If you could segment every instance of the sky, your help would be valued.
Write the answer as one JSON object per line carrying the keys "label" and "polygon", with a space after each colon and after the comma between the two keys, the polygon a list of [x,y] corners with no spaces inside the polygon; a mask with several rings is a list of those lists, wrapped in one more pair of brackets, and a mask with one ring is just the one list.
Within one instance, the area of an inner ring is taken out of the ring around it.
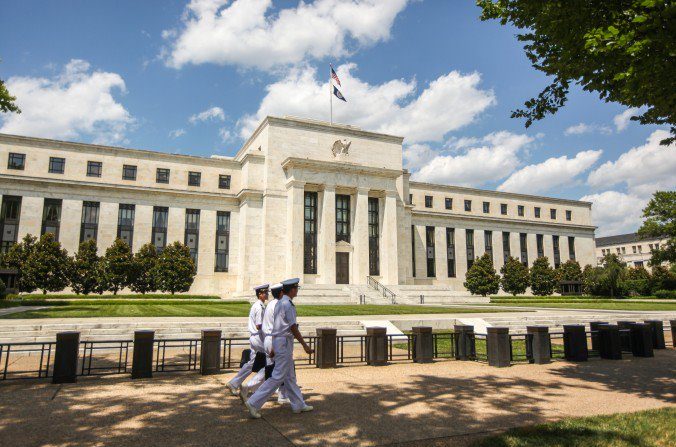
{"label": "sky", "polygon": [[24,113],[0,115],[0,133],[15,134],[204,156],[234,154],[266,114],[329,120],[329,63],[335,66],[346,102],[334,101],[334,121],[404,137],[404,164],[414,180],[591,201],[597,236],[633,232],[641,225],[641,211],[655,190],[676,189],[676,147],[658,145],[667,134],[666,127],[644,126],[628,119],[638,112],[574,87],[565,108],[526,129],[523,120],[510,118],[510,112],[541,91],[550,80],[531,66],[516,38],[517,30],[494,21],[481,22],[479,8],[471,1],[421,0],[317,0],[313,1],[233,0],[56,1],[0,0],[0,75]]}

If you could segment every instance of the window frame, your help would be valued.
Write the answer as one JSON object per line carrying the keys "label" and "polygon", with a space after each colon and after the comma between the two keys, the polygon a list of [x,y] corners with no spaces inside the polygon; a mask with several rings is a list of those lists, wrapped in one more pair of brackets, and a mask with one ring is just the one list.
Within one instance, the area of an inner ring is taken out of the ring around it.
{"label": "window frame", "polygon": [[[171,170],[168,168],[156,168],[156,183],[161,184],[169,184],[170,180],[170,174]],[[164,179],[165,173],[166,175],[166,179]]]}
{"label": "window frame", "polygon": [[369,248],[369,276],[380,276],[380,246],[379,242],[380,238],[380,202],[378,197],[368,197],[368,226]]}
{"label": "window frame", "polygon": [[[195,270],[197,270],[199,249],[199,236],[200,228],[201,210],[189,208],[185,210],[185,220],[184,243],[189,248],[191,256],[194,262]],[[195,242],[194,249],[190,247],[188,239],[191,235],[195,237]]]}
{"label": "window frame", "polygon": [[[80,239],[80,244],[86,240],[91,239],[97,241],[98,235],[98,229],[100,217],[100,202],[90,201],[83,201],[81,218]],[[93,231],[93,237],[87,239],[85,236],[88,231]]]}
{"label": "window frame", "polygon": [[195,187],[200,187],[201,185],[201,172],[199,171],[189,171],[188,174],[188,186]]}
{"label": "window frame", "polygon": [[349,243],[351,238],[351,196],[343,194],[336,194],[335,199],[335,213],[336,217],[335,222],[335,242],[343,241]]}
{"label": "window frame", "polygon": [[537,218],[541,218],[541,207],[534,207],[534,217]]}
{"label": "window frame", "polygon": [[[122,180],[135,181],[136,181],[137,177],[137,165],[131,165],[123,164],[122,173]],[[133,175],[128,175],[129,173],[133,173]]]}
{"label": "window frame", "polygon": [[[169,207],[155,206],[153,208],[152,223],[151,242],[155,247],[158,254],[162,252],[167,245],[167,233],[169,214]],[[163,244],[160,248],[157,243],[157,235],[163,235]],[[159,226],[158,223],[164,224]]]}
{"label": "window frame", "polygon": [[88,160],[87,163],[87,167],[86,176],[91,177],[101,178],[102,176],[102,162],[98,161],[94,161]]}
{"label": "window frame", "polygon": [[446,227],[447,257],[447,276],[450,278],[455,278],[457,274],[456,268],[455,249],[455,228],[450,227]]}
{"label": "window frame", "polygon": [[487,202],[485,200],[482,204],[482,210],[484,214],[490,213],[490,202]]}
{"label": "window frame", "polygon": [[467,212],[471,212],[472,210],[472,200],[465,199],[464,202],[464,210]]}
{"label": "window frame", "polygon": [[[54,157],[50,156],[49,158],[48,173],[53,174],[64,174],[65,170],[65,166],[66,160],[64,157]],[[60,165],[60,171],[59,169],[55,169],[55,166],[58,162]]]}
{"label": "window frame", "polygon": [[425,195],[425,208],[433,208],[433,196],[427,195]]}
{"label": "window frame", "polygon": [[231,187],[231,175],[227,174],[219,174],[219,179],[218,188],[220,189],[224,189],[229,190]]}
{"label": "window frame", "polygon": [[[63,202],[63,199],[45,198],[43,204],[43,211],[41,225],[41,235],[43,235],[47,232],[47,228],[52,227],[56,229],[53,232],[55,240],[56,241],[60,240],[59,239],[60,226]],[[57,211],[56,219],[47,219],[49,211],[47,207],[52,205],[55,206]]]}
{"label": "window frame", "polygon": [[[229,254],[230,242],[229,238],[230,234],[230,225],[231,213],[228,211],[217,211],[215,252],[215,257],[214,272],[228,272],[229,266]],[[218,244],[220,237],[225,237],[225,243],[226,247],[223,249],[219,248]],[[219,261],[219,256],[225,260],[222,265]],[[224,225],[221,225],[220,220],[223,219]]]}
{"label": "window frame", "polygon": [[135,217],[135,204],[128,204],[120,203],[118,206],[117,237],[117,238],[122,239],[122,232],[129,232],[129,240],[125,241],[133,252],[133,241]]}
{"label": "window frame", "polygon": [[318,199],[318,193],[313,191],[305,191],[304,194],[304,246],[304,274],[317,274],[317,245]]}
{"label": "window frame", "polygon": [[523,205],[517,205],[517,215],[520,217],[524,217],[525,215],[525,206]]}
{"label": "window frame", "polygon": [[501,215],[507,215],[508,213],[508,205],[505,203],[501,203]]}
{"label": "window frame", "polygon": [[[4,195],[2,197],[2,202],[0,205],[0,253],[7,253],[12,246],[18,242],[18,233],[21,214],[22,200],[22,196]],[[7,230],[11,228],[11,232]],[[10,217],[7,216],[11,213]],[[11,235],[11,237],[6,236]]]}
{"label": "window frame", "polygon": [[8,160],[7,169],[16,170],[25,170],[26,160],[26,154],[22,153],[10,152],[8,155]]}

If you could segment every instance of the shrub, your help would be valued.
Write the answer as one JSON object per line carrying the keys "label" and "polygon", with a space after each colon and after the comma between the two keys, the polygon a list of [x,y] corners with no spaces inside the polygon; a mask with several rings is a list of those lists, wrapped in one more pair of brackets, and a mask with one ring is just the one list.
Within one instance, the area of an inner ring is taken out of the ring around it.
{"label": "shrub", "polygon": [[30,275],[37,289],[40,289],[43,293],[60,291],[69,285],[68,277],[69,269],[69,258],[66,250],[62,248],[60,243],[56,241],[53,233],[45,233],[35,245],[33,250],[23,264],[22,274]]}
{"label": "shrub", "polygon": [[166,247],[158,257],[154,270],[154,274],[158,288],[164,292],[169,292],[172,294],[188,291],[194,279],[195,271],[195,265],[190,254],[189,248],[185,245],[179,242],[174,242]]}
{"label": "shrub", "polygon": [[654,292],[658,290],[672,290],[676,289],[676,277],[665,267],[661,265],[652,267],[651,290]]}
{"label": "shrub", "polygon": [[626,293],[622,290],[621,285],[625,272],[625,263],[615,254],[608,254],[604,256],[602,263],[602,281],[607,288],[608,292],[611,297],[617,296],[621,296]]}
{"label": "shrub", "polygon": [[650,273],[644,267],[640,266],[641,267],[636,267],[627,269],[626,279],[630,280],[641,280],[650,281],[651,277]]}
{"label": "shrub", "polygon": [[4,300],[6,297],[7,296],[6,291],[6,286],[2,280],[0,280],[0,300]]}
{"label": "shrub", "polygon": [[582,270],[579,263],[575,260],[568,260],[560,266],[558,273],[560,281],[582,281],[583,277]]}
{"label": "shrub", "polygon": [[661,299],[676,299],[676,290],[659,290],[654,293],[654,297]]}
{"label": "shrub", "polygon": [[516,259],[510,256],[500,271],[502,275],[501,282],[502,289],[507,293],[511,294],[514,296],[525,293],[529,285],[530,279],[528,267],[524,265]]}
{"label": "shrub", "polygon": [[130,283],[130,287],[132,291],[143,294],[157,290],[157,283],[154,272],[158,257],[155,246],[151,243],[147,243],[140,248],[138,252],[134,255],[133,262],[133,271]]}
{"label": "shrub", "polygon": [[78,251],[72,259],[69,271],[69,276],[71,287],[76,294],[82,294],[86,295],[97,291],[100,278],[98,269],[99,257],[97,254],[97,244],[95,240],[91,239],[81,242]]}
{"label": "shrub", "polygon": [[129,285],[130,274],[133,268],[133,257],[129,245],[118,237],[106,251],[102,259],[103,267],[103,274],[106,285],[106,289],[111,291],[116,295],[118,291]]}
{"label": "shrub", "polygon": [[530,270],[530,287],[534,295],[544,296],[551,295],[554,291],[558,284],[557,274],[550,265],[547,257],[539,257],[534,262]]}
{"label": "shrub", "polygon": [[633,279],[631,280],[626,280],[622,282],[622,287],[628,295],[639,296],[643,296],[650,295],[651,291],[650,282],[644,279]]}
{"label": "shrub", "polygon": [[17,286],[20,292],[30,293],[34,291],[37,287],[31,270],[24,268],[27,260],[29,259],[34,251],[37,238],[31,234],[27,234],[21,241],[11,247],[2,260],[4,267],[15,269],[19,272],[19,276]]}
{"label": "shrub", "polygon": [[464,286],[473,294],[485,296],[489,294],[496,294],[499,290],[500,282],[500,278],[495,271],[491,257],[489,254],[485,254],[473,263],[472,267],[468,271],[466,275],[466,280]]}

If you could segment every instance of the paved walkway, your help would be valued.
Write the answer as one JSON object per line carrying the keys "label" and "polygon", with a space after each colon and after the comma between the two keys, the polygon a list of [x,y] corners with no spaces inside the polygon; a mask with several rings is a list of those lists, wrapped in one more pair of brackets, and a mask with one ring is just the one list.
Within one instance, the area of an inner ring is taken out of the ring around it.
{"label": "paved walkway", "polygon": [[41,309],[45,308],[45,306],[22,306],[18,307],[14,307],[4,308],[0,309],[0,316],[12,314],[22,312]]}
{"label": "paved walkway", "polygon": [[313,413],[293,415],[289,408],[271,402],[264,408],[262,420],[249,420],[239,400],[226,393],[224,385],[232,374],[201,377],[195,374],[163,374],[149,380],[135,381],[125,378],[86,378],[76,384],[52,385],[45,382],[9,382],[0,384],[0,445],[17,447],[32,446],[236,446],[372,446],[393,445],[409,447],[462,446],[479,437],[509,428],[567,417],[624,412],[676,405],[676,350],[656,352],[656,358],[613,361],[594,360],[578,364],[558,362],[547,365],[521,365],[500,369],[473,362],[442,361],[431,364],[395,364],[383,367],[362,366],[327,370],[298,368],[298,377],[308,402],[317,408]]}

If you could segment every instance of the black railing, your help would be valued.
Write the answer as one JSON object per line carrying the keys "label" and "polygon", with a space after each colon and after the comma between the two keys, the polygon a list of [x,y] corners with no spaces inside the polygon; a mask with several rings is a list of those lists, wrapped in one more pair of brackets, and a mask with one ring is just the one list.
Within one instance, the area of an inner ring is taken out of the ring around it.
{"label": "black railing", "polygon": [[154,341],[155,355],[155,362],[154,371],[159,372],[188,371],[197,370],[199,349],[201,343],[201,339],[163,339]]}
{"label": "black railing", "polygon": [[371,276],[367,276],[367,285],[377,291],[381,293],[384,298],[389,298],[392,304],[396,304],[396,294],[389,289]]}
{"label": "black railing", "polygon": [[366,362],[367,336],[363,335],[343,335],[336,337],[336,361],[338,364],[361,363]]}
{"label": "black railing", "polygon": [[82,356],[80,357],[81,365],[78,375],[82,376],[118,374],[125,373],[129,371],[128,365],[130,344],[133,345],[133,341],[129,340],[113,340],[111,341],[84,341],[80,343],[82,352]]}
{"label": "black railing", "polygon": [[455,334],[452,332],[432,332],[433,342],[433,354],[434,358],[455,358]]}
{"label": "black railing", "polygon": [[[52,376],[51,363],[56,342],[28,342],[26,343],[10,343],[0,344],[0,365],[2,365],[2,380],[13,379],[24,379],[47,378]],[[30,356],[40,357],[35,361],[31,361]],[[19,357],[14,361],[9,361],[12,356]],[[16,365],[17,369],[11,368]],[[31,369],[34,364],[37,364]]]}
{"label": "black railing", "polygon": [[249,348],[250,345],[249,338],[221,338],[222,345],[221,350],[222,359],[221,368],[224,369],[239,368],[242,351]]}

